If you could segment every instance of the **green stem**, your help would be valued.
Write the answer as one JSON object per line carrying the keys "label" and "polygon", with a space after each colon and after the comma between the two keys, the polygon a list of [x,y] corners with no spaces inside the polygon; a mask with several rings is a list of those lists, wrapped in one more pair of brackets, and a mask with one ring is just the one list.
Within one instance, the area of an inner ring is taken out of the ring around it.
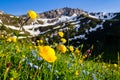
{"label": "green stem", "polygon": [[119,56],[120,58],[119,51],[118,54],[118,65],[120,65],[120,61]]}
{"label": "green stem", "polygon": [[30,19],[30,17],[26,19],[25,22],[22,23],[20,27],[20,30],[24,24]]}
{"label": "green stem", "polygon": [[6,80],[7,74],[9,70],[9,68],[6,68],[4,76],[4,80]]}
{"label": "green stem", "polygon": [[50,77],[50,80],[52,80],[53,73],[54,69],[54,63],[53,61],[52,70]]}

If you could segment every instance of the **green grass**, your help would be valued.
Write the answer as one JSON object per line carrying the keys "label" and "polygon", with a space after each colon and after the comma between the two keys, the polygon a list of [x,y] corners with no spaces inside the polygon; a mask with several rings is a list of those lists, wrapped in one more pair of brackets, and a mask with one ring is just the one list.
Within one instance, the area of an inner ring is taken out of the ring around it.
{"label": "green grass", "polygon": [[[88,58],[83,59],[84,55],[75,55],[74,52],[67,51],[67,52],[63,54],[55,49],[57,59],[54,63],[50,63],[42,59],[39,55],[38,49],[37,49],[35,45],[33,45],[31,41],[28,40],[30,39],[18,40],[16,41],[18,42],[7,42],[5,37],[1,36],[0,37],[0,77],[1,75],[0,80],[8,80],[12,79],[17,80],[119,80],[120,76],[119,71],[120,73],[120,67],[119,65],[115,66],[114,64],[106,63],[102,62],[102,57],[99,56],[91,60]],[[29,47],[31,46],[32,48]],[[38,59],[39,57],[39,61]]]}

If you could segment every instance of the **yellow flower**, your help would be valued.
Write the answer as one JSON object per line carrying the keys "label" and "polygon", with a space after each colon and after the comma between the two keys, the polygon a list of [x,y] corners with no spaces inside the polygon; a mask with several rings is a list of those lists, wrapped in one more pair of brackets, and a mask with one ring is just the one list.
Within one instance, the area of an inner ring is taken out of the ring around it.
{"label": "yellow flower", "polygon": [[37,40],[37,43],[39,43],[39,40]]}
{"label": "yellow flower", "polygon": [[14,80],[13,76],[11,79],[10,77],[10,80]]}
{"label": "yellow flower", "polygon": [[117,65],[118,64],[113,64],[116,69]]}
{"label": "yellow flower", "polygon": [[29,46],[29,49],[32,49],[32,46]]}
{"label": "yellow flower", "polygon": [[74,51],[74,47],[73,46],[69,46],[69,49],[72,53]]}
{"label": "yellow flower", "polygon": [[8,36],[5,36],[5,38],[8,38]]}
{"label": "yellow flower", "polygon": [[83,57],[83,59],[87,58],[87,57],[86,53]]}
{"label": "yellow flower", "polygon": [[105,65],[101,66],[105,69],[108,67]]}
{"label": "yellow flower", "polygon": [[43,41],[43,40],[39,40],[39,41],[42,45]]}
{"label": "yellow flower", "polygon": [[35,49],[37,49],[37,46],[34,46]]}
{"label": "yellow flower", "polygon": [[8,42],[16,42],[17,41],[17,37],[15,35],[14,37],[10,37],[5,40]]}
{"label": "yellow flower", "polygon": [[39,51],[39,55],[45,60],[49,62],[55,62],[57,58],[55,55],[55,53],[54,49],[49,46],[45,46],[41,47],[41,49]]}
{"label": "yellow flower", "polygon": [[77,76],[79,75],[79,71],[77,69],[75,72],[76,77]]}
{"label": "yellow flower", "polygon": [[83,63],[83,60],[80,59],[79,62],[80,64]]}
{"label": "yellow flower", "polygon": [[15,42],[17,41],[17,37],[15,35],[13,38],[12,36],[12,41]]}
{"label": "yellow flower", "polygon": [[27,15],[32,19],[36,19],[37,17],[37,15],[35,11],[31,10],[29,11],[28,11]]}
{"label": "yellow flower", "polygon": [[11,38],[6,38],[8,39],[5,41],[10,42],[13,40]]}
{"label": "yellow flower", "polygon": [[20,46],[16,45],[15,48],[18,49],[19,47]]}
{"label": "yellow flower", "polygon": [[108,68],[110,68],[110,64],[108,64]]}
{"label": "yellow flower", "polygon": [[19,47],[16,51],[17,52],[19,53],[20,51]]}
{"label": "yellow flower", "polygon": [[6,54],[0,53],[0,57],[4,57],[5,55]]}
{"label": "yellow flower", "polygon": [[66,43],[66,39],[62,38],[61,39],[62,43]]}
{"label": "yellow flower", "polygon": [[25,55],[22,55],[22,58],[25,58]]}
{"label": "yellow flower", "polygon": [[98,72],[101,73],[102,72],[99,68]]}
{"label": "yellow flower", "polygon": [[2,38],[4,38],[4,35],[1,35]]}
{"label": "yellow flower", "polygon": [[61,44],[57,46],[57,49],[63,53],[65,53],[67,50],[66,46],[62,44]]}
{"label": "yellow flower", "polygon": [[64,33],[62,32],[58,32],[59,36],[62,37],[64,36]]}
{"label": "yellow flower", "polygon": [[113,70],[113,72],[116,72],[116,70]]}
{"label": "yellow flower", "polygon": [[77,54],[81,52],[80,51],[77,47],[75,50],[75,54],[76,52]]}

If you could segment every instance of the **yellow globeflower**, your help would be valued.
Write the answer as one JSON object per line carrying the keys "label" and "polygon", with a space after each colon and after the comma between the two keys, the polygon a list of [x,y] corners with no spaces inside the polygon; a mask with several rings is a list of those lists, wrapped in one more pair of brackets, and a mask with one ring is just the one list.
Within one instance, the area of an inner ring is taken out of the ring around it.
{"label": "yellow globeflower", "polygon": [[77,54],[81,52],[80,51],[77,47],[75,50],[75,54],[76,52]]}
{"label": "yellow globeflower", "polygon": [[110,64],[108,64],[108,68],[110,68]]}
{"label": "yellow globeflower", "polygon": [[63,53],[65,53],[67,50],[66,46],[62,44],[61,44],[57,46],[57,49]]}
{"label": "yellow globeflower", "polygon": [[49,46],[42,46],[44,47],[40,47],[39,54],[43,59],[49,62],[55,62],[57,58],[55,55],[55,53],[54,49]]}
{"label": "yellow globeflower", "polygon": [[8,38],[8,36],[5,36],[5,38]]}
{"label": "yellow globeflower", "polygon": [[22,58],[25,58],[25,55],[22,55]]}
{"label": "yellow globeflower", "polygon": [[113,64],[116,69],[117,65],[118,64]]}
{"label": "yellow globeflower", "polygon": [[32,49],[32,46],[29,46],[29,49]]}
{"label": "yellow globeflower", "polygon": [[79,61],[80,64],[84,62],[83,61],[81,58]]}
{"label": "yellow globeflower", "polygon": [[69,49],[72,53],[74,51],[74,47],[73,46],[69,46]]}
{"label": "yellow globeflower", "polygon": [[13,42],[16,42],[17,41],[17,37],[15,35],[12,39]]}
{"label": "yellow globeflower", "polygon": [[5,41],[10,42],[13,40],[11,38],[6,38],[8,39]]}
{"label": "yellow globeflower", "polygon": [[64,33],[62,32],[58,32],[58,35],[61,37],[65,36],[64,35]]}
{"label": "yellow globeflower", "polygon": [[42,45],[43,41],[43,40],[39,40],[39,41]]}
{"label": "yellow globeflower", "polygon": [[37,17],[37,15],[35,11],[31,10],[29,11],[28,11],[27,15],[32,19],[36,19]]}
{"label": "yellow globeflower", "polygon": [[39,40],[37,40],[37,43],[39,43]]}
{"label": "yellow globeflower", "polygon": [[4,57],[5,55],[6,54],[0,53],[0,57]]}
{"label": "yellow globeflower", "polygon": [[62,43],[66,43],[66,39],[62,38],[61,39]]}
{"label": "yellow globeflower", "polygon": [[20,48],[18,47],[20,46],[15,46],[16,49]]}
{"label": "yellow globeflower", "polygon": [[13,76],[11,79],[10,77],[10,80],[14,80]]}
{"label": "yellow globeflower", "polygon": [[75,72],[76,77],[77,76],[79,75],[79,71],[77,69]]}
{"label": "yellow globeflower", "polygon": [[34,46],[35,49],[37,49],[37,46]]}
{"label": "yellow globeflower", "polygon": [[2,38],[4,38],[4,35],[1,35]]}
{"label": "yellow globeflower", "polygon": [[18,48],[16,51],[18,53],[22,51]]}
{"label": "yellow globeflower", "polygon": [[101,66],[105,69],[108,67],[105,65]]}
{"label": "yellow globeflower", "polygon": [[87,54],[86,53],[83,57],[83,59],[87,58]]}

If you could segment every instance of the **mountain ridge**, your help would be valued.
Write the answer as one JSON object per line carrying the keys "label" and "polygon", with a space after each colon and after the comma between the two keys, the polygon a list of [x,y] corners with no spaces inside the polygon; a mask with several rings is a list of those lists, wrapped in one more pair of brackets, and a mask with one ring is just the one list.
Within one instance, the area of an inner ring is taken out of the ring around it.
{"label": "mountain ridge", "polygon": [[63,7],[65,8],[56,9],[48,11],[41,13],[39,13],[39,17],[42,18],[52,18],[61,17],[62,15],[67,16],[72,16],[74,14],[79,15],[83,12],[85,12],[81,9],[75,8]]}

